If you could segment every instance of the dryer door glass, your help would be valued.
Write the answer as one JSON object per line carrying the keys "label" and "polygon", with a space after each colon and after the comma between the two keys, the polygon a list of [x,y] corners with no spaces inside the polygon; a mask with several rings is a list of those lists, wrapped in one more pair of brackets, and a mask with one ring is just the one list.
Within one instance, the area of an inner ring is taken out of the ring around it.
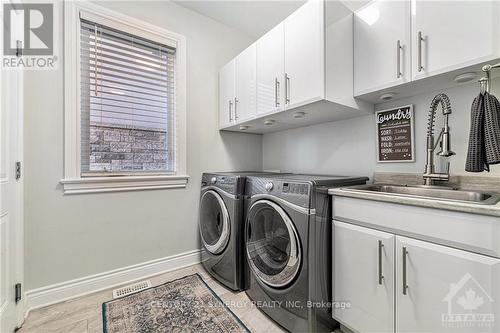
{"label": "dryer door glass", "polygon": [[282,287],[292,282],[298,272],[300,266],[301,256],[300,246],[296,230],[291,220],[283,209],[273,202],[266,200],[261,200],[254,203],[251,207],[248,213],[247,234],[246,248],[250,266],[257,277],[263,282],[274,287]]}
{"label": "dryer door glass", "polygon": [[219,194],[213,190],[209,190],[203,194],[200,201],[200,217],[199,224],[202,241],[206,249],[213,254],[221,253],[225,248],[229,240],[230,232],[229,214],[223,200]]}

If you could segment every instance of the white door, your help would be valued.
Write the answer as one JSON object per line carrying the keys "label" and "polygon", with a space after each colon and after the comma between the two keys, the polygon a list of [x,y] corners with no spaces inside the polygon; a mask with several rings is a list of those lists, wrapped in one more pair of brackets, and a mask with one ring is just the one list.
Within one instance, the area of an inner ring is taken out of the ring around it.
{"label": "white door", "polygon": [[284,20],[285,40],[285,91],[286,103],[285,108],[292,108],[323,99],[325,94],[324,53],[324,1],[310,0]]}
{"label": "white door", "polygon": [[398,1],[390,1],[378,0],[370,3],[356,12],[354,18],[354,54],[355,96],[397,85],[411,80],[410,69],[410,0]]}
{"label": "white door", "polygon": [[396,236],[396,332],[440,332],[444,331],[455,332],[459,331],[476,332],[499,332],[500,306],[500,259],[476,254],[439,245],[403,237]]}
{"label": "white door", "polygon": [[348,327],[358,332],[394,332],[394,245],[395,235],[336,221],[334,221],[333,240],[333,301],[350,301],[350,307],[343,309],[339,307],[333,309],[333,317]]}
{"label": "white door", "polygon": [[236,122],[241,122],[253,118],[256,114],[256,48],[255,44],[253,44],[236,57],[236,90],[235,113]]}
{"label": "white door", "polygon": [[284,95],[282,92],[284,88],[284,24],[280,23],[262,37],[256,42],[257,60],[257,114],[266,114],[281,111],[284,107]]}
{"label": "white door", "polygon": [[234,120],[234,113],[235,91],[235,61],[234,59],[227,64],[220,70],[219,75],[219,126],[224,127],[230,125]]}
{"label": "white door", "polygon": [[[412,0],[412,16],[413,27],[412,31],[413,55],[413,75],[415,79],[433,75],[489,60],[499,57],[499,1],[477,1],[473,0],[463,1],[438,1]],[[420,34],[423,39],[418,39]]]}
{"label": "white door", "polygon": [[22,162],[22,116],[22,72],[1,70],[0,75],[0,84],[1,88],[0,106],[1,110],[0,119],[0,332],[12,332],[22,321],[22,303],[16,303],[15,294],[15,285],[22,282],[23,270],[23,256],[22,193],[22,178],[17,179],[17,162]]}

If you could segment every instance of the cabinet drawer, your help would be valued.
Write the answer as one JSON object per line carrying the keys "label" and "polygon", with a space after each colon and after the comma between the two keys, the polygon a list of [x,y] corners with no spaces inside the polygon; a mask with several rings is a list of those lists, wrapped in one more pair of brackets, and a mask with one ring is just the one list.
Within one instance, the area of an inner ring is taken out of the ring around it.
{"label": "cabinet drawer", "polygon": [[500,258],[500,223],[497,217],[487,216],[451,211],[375,201],[362,199],[335,196],[333,200],[333,215],[335,219],[359,225],[427,241]]}

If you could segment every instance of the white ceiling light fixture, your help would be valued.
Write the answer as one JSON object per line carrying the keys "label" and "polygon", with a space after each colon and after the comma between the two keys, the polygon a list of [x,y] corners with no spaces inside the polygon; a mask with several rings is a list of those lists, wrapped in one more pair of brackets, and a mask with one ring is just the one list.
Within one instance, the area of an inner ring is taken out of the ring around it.
{"label": "white ceiling light fixture", "polygon": [[264,124],[267,126],[271,126],[275,124],[276,122],[276,121],[272,119],[268,119],[264,121]]}
{"label": "white ceiling light fixture", "polygon": [[462,83],[469,82],[475,79],[477,75],[477,73],[475,72],[469,72],[461,74],[460,74],[456,76],[455,75],[454,82],[458,83]]}
{"label": "white ceiling light fixture", "polygon": [[397,93],[391,92],[387,92],[389,93],[385,93],[380,96],[379,99],[383,101],[388,101],[393,99],[396,94]]}
{"label": "white ceiling light fixture", "polygon": [[306,114],[305,112],[294,112],[293,114],[293,118],[296,119],[301,119],[305,118]]}
{"label": "white ceiling light fixture", "polygon": [[247,125],[240,125],[239,129],[243,131],[245,131],[249,129],[251,127]]}

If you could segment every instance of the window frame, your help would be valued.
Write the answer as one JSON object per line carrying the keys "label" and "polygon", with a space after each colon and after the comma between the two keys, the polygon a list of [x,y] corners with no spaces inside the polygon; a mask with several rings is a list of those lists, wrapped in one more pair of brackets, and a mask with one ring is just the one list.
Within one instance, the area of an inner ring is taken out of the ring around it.
{"label": "window frame", "polygon": [[[69,194],[139,190],[166,188],[185,188],[188,181],[186,157],[186,40],[184,36],[158,27],[140,20],[88,2],[64,1],[64,8],[64,153],[64,176],[61,182],[64,194]],[[176,81],[175,127],[174,146],[176,150],[175,167],[175,173],[162,174],[161,172],[116,174],[89,176],[81,176],[81,133],[80,129],[81,121],[80,99],[81,101],[80,70],[80,15],[86,18],[122,31],[168,45],[176,48]]]}

